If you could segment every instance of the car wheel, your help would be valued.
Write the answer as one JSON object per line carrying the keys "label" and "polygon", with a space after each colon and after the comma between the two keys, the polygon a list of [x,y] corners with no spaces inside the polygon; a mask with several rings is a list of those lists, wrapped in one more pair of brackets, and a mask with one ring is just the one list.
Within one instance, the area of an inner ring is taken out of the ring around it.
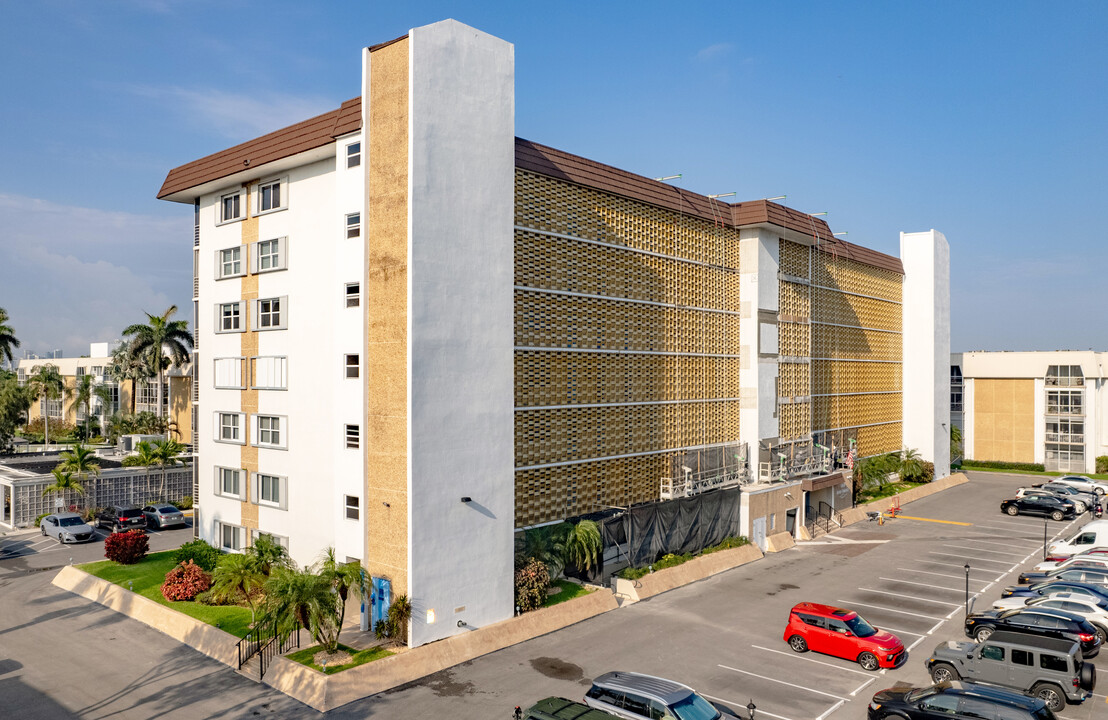
{"label": "car wheel", "polygon": [[1096,683],[1096,668],[1094,664],[1090,662],[1084,662],[1079,673],[1079,686],[1083,689],[1091,692],[1095,687]]}
{"label": "car wheel", "polygon": [[45,527],[46,526],[40,526],[41,535],[44,536],[48,535],[47,534]]}
{"label": "car wheel", "polygon": [[1066,702],[1065,697],[1059,687],[1055,685],[1046,683],[1040,683],[1032,687],[1031,694],[1045,701],[1046,705],[1055,713],[1060,712],[1065,708]]}
{"label": "car wheel", "polygon": [[65,544],[62,536],[59,532],[59,534],[56,538],[58,543],[62,545],[64,545]]}
{"label": "car wheel", "polygon": [[1061,510],[1056,510],[1051,512],[1051,519],[1058,521],[1062,521],[1064,518],[1064,514]]}
{"label": "car wheel", "polygon": [[936,683],[959,680],[960,676],[954,667],[946,663],[937,663],[931,668],[930,673],[932,680]]}
{"label": "car wheel", "polygon": [[798,653],[802,653],[808,651],[808,646],[806,640],[802,637],[798,635],[794,635],[789,638],[788,643],[793,650]]}
{"label": "car wheel", "polygon": [[1014,505],[1009,505],[1006,509],[1007,514],[1011,516],[1017,516],[1019,512],[1018,507]]}
{"label": "car wheel", "polygon": [[1100,643],[1103,644],[1108,641],[1108,632],[1103,627],[1098,625],[1094,625],[1097,637]]}
{"label": "car wheel", "polygon": [[857,661],[864,670],[871,671],[876,671],[879,667],[879,663],[877,657],[873,654],[869,652],[862,652]]}
{"label": "car wheel", "polygon": [[979,627],[975,633],[974,637],[977,642],[983,642],[987,639],[993,634],[994,630],[992,627],[986,627]]}
{"label": "car wheel", "polygon": [[1077,502],[1075,505],[1075,512],[1078,514],[1082,514],[1086,512],[1087,508],[1084,502]]}
{"label": "car wheel", "polygon": [[1101,496],[1105,494],[1105,492],[1104,488],[1098,487],[1094,488],[1094,490],[1098,496]]}

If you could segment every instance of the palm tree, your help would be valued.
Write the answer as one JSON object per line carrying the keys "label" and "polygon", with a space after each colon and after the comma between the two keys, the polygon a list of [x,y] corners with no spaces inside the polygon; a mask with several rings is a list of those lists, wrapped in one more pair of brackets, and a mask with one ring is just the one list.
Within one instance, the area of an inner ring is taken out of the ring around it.
{"label": "palm tree", "polygon": [[294,632],[299,626],[307,629],[315,643],[322,644],[321,626],[333,621],[335,602],[331,586],[323,577],[308,570],[299,570],[289,567],[276,567],[265,586],[267,611],[275,618],[281,633]]}
{"label": "palm tree", "polygon": [[54,468],[51,472],[55,479],[54,483],[44,489],[42,495],[43,497],[52,492],[59,495],[63,493],[70,492],[80,495],[84,495],[84,487],[78,480],[74,478],[71,472],[63,470],[59,468]]}
{"label": "palm tree", "polygon": [[[71,450],[61,453],[61,462],[57,469],[76,473],[78,481],[82,483],[91,476],[99,476],[101,468],[95,460],[95,456],[92,450],[78,443]],[[92,494],[95,501],[96,494],[94,491]]]}
{"label": "palm tree", "polygon": [[148,441],[143,440],[135,445],[134,449],[137,453],[135,457],[138,463],[146,468],[146,472],[144,477],[146,491],[149,495],[149,468],[153,465],[159,464],[159,457],[157,452],[153,445]]}
{"label": "palm tree", "polygon": [[293,564],[287,550],[270,535],[263,533],[256,536],[247,552],[253,557],[264,575],[270,576],[275,568],[291,568]]}
{"label": "palm tree", "polygon": [[[47,364],[42,366],[35,365],[32,369],[32,374],[28,380],[29,384],[34,388],[35,399],[45,399],[48,406],[50,400],[57,400],[61,398],[68,398],[72,392],[67,386],[56,365]],[[44,445],[48,445],[48,439],[49,417],[48,408],[44,405],[43,417],[44,421]]]}
{"label": "palm tree", "polygon": [[130,406],[130,414],[134,416],[136,408],[136,390],[138,382],[153,375],[143,355],[132,352],[131,343],[118,346],[111,354],[111,361],[105,369],[105,374],[111,378],[121,387],[123,382],[131,381]]}
{"label": "palm tree", "polygon": [[91,413],[91,402],[94,395],[94,391],[93,376],[86,374],[78,377],[75,385],[71,390],[69,409],[76,413],[83,406],[85,410],[85,431],[84,439],[87,443],[90,437],[89,430],[89,421]]}
{"label": "palm tree", "polygon": [[952,463],[962,459],[964,448],[963,444],[964,440],[961,428],[952,424],[950,430],[950,459]]}
{"label": "palm tree", "polygon": [[161,317],[146,313],[149,324],[134,324],[124,329],[123,336],[133,337],[131,341],[132,352],[136,354],[152,353],[153,369],[157,379],[157,414],[161,418],[162,410],[163,373],[167,366],[180,366],[188,362],[190,352],[193,346],[193,339],[188,330],[187,320],[169,320],[177,311],[177,306],[171,305]]}
{"label": "palm tree", "polygon": [[360,565],[355,562],[340,563],[336,560],[334,547],[328,547],[317,567],[319,573],[331,587],[336,597],[337,622],[335,626],[333,643],[329,645],[325,643],[325,649],[329,652],[337,652],[338,638],[344,620],[347,599],[351,592],[357,597],[361,597],[362,581],[362,574]]}
{"label": "palm tree", "polygon": [[6,359],[7,363],[14,365],[14,358],[11,349],[20,347],[21,343],[15,336],[13,328],[7,324],[9,319],[6,309],[0,308],[0,365]]}
{"label": "palm tree", "polygon": [[588,520],[581,520],[567,533],[564,545],[565,561],[583,571],[589,571],[597,562],[602,546],[601,536],[598,527],[594,521]]}
{"label": "palm tree", "polygon": [[156,462],[162,468],[162,481],[159,495],[159,499],[166,500],[167,467],[176,467],[180,462],[178,458],[184,450],[185,446],[173,439],[155,441],[153,448],[153,456]]}
{"label": "palm tree", "polygon": [[924,473],[923,460],[917,450],[905,448],[903,451],[900,464],[900,474],[901,480],[906,480],[913,481],[921,477]]}
{"label": "palm tree", "polygon": [[261,590],[266,581],[266,576],[261,572],[255,559],[247,555],[234,553],[222,556],[213,574],[212,594],[217,600],[245,601],[251,610],[253,624],[256,617],[256,601],[257,591]]}
{"label": "palm tree", "polygon": [[101,434],[106,434],[107,419],[113,414],[113,407],[116,397],[114,385],[101,383],[94,386],[93,391],[93,396],[99,400],[100,415],[103,422],[101,424]]}

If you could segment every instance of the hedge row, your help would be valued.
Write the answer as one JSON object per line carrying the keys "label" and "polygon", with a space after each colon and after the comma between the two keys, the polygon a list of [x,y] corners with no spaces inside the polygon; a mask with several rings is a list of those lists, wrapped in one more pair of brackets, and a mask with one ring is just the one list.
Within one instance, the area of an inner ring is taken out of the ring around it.
{"label": "hedge row", "polygon": [[990,461],[966,459],[962,461],[963,467],[974,467],[1000,469],[1020,470],[1036,472],[1045,472],[1045,468],[1043,464],[1039,463],[1029,463],[998,461]]}

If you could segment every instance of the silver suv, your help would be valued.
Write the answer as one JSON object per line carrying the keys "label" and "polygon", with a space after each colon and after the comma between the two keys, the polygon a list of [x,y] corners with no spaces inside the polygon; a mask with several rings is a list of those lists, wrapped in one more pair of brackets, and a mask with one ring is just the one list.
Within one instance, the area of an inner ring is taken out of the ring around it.
{"label": "silver suv", "polygon": [[595,679],[585,698],[585,704],[629,720],[738,720],[736,716],[709,702],[690,688],[680,683],[647,675],[629,672],[609,672]]}

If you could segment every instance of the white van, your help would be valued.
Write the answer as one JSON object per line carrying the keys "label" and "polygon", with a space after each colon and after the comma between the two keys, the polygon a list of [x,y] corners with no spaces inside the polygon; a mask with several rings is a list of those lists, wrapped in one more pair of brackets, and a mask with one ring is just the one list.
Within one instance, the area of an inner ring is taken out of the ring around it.
{"label": "white van", "polygon": [[1050,558],[1058,558],[1069,557],[1075,554],[1097,547],[1108,547],[1108,520],[1095,520],[1086,524],[1073,536],[1064,540],[1050,544],[1047,553]]}

